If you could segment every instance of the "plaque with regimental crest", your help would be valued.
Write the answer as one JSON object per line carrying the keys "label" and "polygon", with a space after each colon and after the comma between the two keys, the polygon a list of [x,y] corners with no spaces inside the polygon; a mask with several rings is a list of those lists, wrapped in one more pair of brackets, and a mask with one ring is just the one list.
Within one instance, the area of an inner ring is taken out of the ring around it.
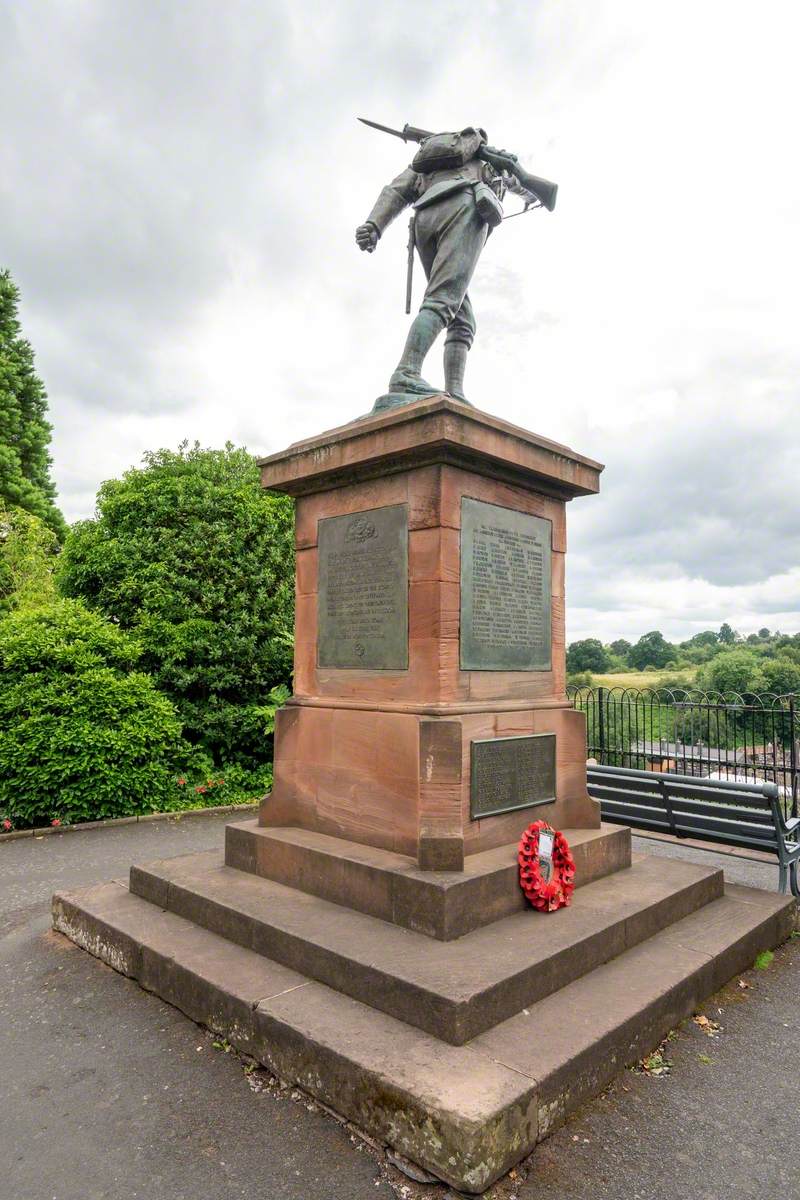
{"label": "plaque with regimental crest", "polygon": [[554,802],[556,787],[556,768],[555,764],[556,736],[553,732],[479,740],[473,740],[471,744],[471,793],[470,816],[475,819]]}
{"label": "plaque with regimental crest", "polygon": [[549,520],[464,496],[461,511],[460,665],[462,670],[542,671],[551,669],[551,558],[552,524]]}
{"label": "plaque with regimental crest", "polygon": [[368,670],[406,670],[408,666],[408,509],[404,503],[320,520],[318,526],[318,636],[317,659],[319,667]]}

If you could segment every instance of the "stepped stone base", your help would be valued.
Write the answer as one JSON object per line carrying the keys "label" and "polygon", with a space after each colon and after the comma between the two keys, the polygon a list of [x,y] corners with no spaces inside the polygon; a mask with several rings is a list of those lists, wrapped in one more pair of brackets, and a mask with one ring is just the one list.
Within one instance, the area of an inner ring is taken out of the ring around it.
{"label": "stepped stone base", "polygon": [[[450,940],[528,907],[518,882],[517,842],[466,857],[463,872],[420,870],[414,858],[305,829],[261,827],[255,818],[226,825],[225,864],[283,884],[441,940]],[[589,884],[631,864],[630,831],[625,827],[605,825],[598,829],[568,829],[564,831],[576,862],[576,887]]]}
{"label": "stepped stone base", "polygon": [[723,872],[689,863],[671,862],[666,872],[660,860],[639,856],[631,868],[585,886],[571,906],[548,916],[521,911],[446,944],[275,883],[224,866],[217,851],[131,868],[130,891],[146,900],[452,1044],[462,1044],[680,918],[723,895]]}
{"label": "stepped stone base", "polygon": [[517,1162],[573,1109],[603,1088],[620,1068],[644,1054],[706,997],[791,932],[795,906],[786,897],[723,884],[721,872],[689,863],[636,856],[630,867],[586,883],[576,892],[571,907],[548,915],[520,910],[447,942],[230,866],[215,851],[132,868],[130,885],[114,882],[53,898],[53,925],[73,941],[214,1031],[459,1190],[478,1194]]}

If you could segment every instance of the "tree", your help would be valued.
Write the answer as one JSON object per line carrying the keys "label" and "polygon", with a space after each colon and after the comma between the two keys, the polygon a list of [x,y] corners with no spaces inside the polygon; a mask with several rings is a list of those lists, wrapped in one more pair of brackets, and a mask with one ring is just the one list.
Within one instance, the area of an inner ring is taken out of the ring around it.
{"label": "tree", "polygon": [[758,637],[763,640],[768,640],[770,637],[770,632],[768,628],[762,627],[758,632]]}
{"label": "tree", "polygon": [[566,659],[567,670],[570,674],[587,671],[601,673],[608,669],[609,661],[608,654],[599,639],[589,638],[574,642],[568,647]]}
{"label": "tree", "polygon": [[696,634],[683,645],[685,646],[694,647],[716,646],[719,641],[719,635],[715,631],[707,630]]}
{"label": "tree", "polygon": [[631,647],[631,643],[625,639],[620,638],[612,642],[609,647],[610,652],[622,659],[627,660]]}
{"label": "tree", "polygon": [[184,726],[184,737],[211,756],[214,766],[237,764],[253,769],[271,759],[271,741],[263,733],[270,689],[291,680],[294,588],[293,509],[290,501],[264,492],[254,458],[243,449],[207,450],[185,444],[176,452],[164,450],[145,455],[144,465],[102,485],[98,497],[96,518],[73,525],[59,562],[58,579],[62,589],[132,632],[143,647],[142,666],[174,703]]}
{"label": "tree", "polygon": [[716,656],[704,671],[701,685],[712,691],[742,695],[747,694],[757,694],[768,690],[765,677],[762,671],[762,659],[752,651],[743,648],[731,650]]}
{"label": "tree", "polygon": [[53,576],[58,546],[57,538],[41,519],[19,508],[3,508],[0,503],[0,616],[13,609],[35,607],[58,599]]}
{"label": "tree", "polygon": [[0,271],[0,505],[20,507],[40,518],[62,539],[66,529],[63,517],[55,504],[55,487],[50,476],[51,459],[48,451],[51,427],[47,420],[47,396],[43,384],[35,373],[33,352],[29,343],[22,337],[18,314],[19,292],[8,271]]}
{"label": "tree", "polygon": [[651,631],[642,636],[631,649],[628,656],[630,665],[639,670],[643,670],[648,667],[663,668],[669,661],[675,657],[675,647],[666,641],[660,631]]}
{"label": "tree", "polygon": [[132,638],[76,601],[63,601],[16,612],[0,620],[0,811],[16,826],[32,826],[56,819],[63,823],[163,810],[170,805],[174,788],[173,769],[184,759],[187,748],[180,738],[180,726],[171,702],[157,690],[149,677],[136,670],[141,650]]}
{"label": "tree", "polygon": [[726,621],[720,628],[718,636],[720,642],[727,645],[731,645],[735,643],[737,639],[736,633],[730,625]]}
{"label": "tree", "polygon": [[777,695],[785,695],[795,693],[800,693],[800,665],[787,655],[781,654],[772,659],[765,659],[762,663],[762,669],[768,691]]}

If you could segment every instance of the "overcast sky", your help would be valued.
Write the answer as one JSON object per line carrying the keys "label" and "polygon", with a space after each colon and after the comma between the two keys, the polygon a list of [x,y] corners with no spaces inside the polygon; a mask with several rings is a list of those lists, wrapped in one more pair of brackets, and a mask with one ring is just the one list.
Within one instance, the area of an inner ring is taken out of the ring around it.
{"label": "overcast sky", "polygon": [[[607,463],[600,495],[569,505],[568,637],[635,638],[654,627],[677,639],[728,620],[740,630],[800,628],[800,405],[800,191],[798,46],[800,9],[795,0],[528,0],[341,0],[337,3],[296,0],[0,0],[0,257],[23,290],[22,318],[49,392],[59,499],[69,520],[92,515],[97,484],[138,462],[142,452],[189,438],[216,447],[229,439],[263,455],[365,412],[385,386],[404,339],[405,221],[395,223],[372,256],[358,254],[352,235],[379,191],[411,158],[403,143],[357,125],[356,116],[439,129],[481,124],[493,143],[516,151],[529,170],[559,181],[558,209],[507,223],[490,238],[471,289],[479,330],[468,368],[467,393],[476,405]],[[441,382],[440,355],[435,348],[426,377]]]}

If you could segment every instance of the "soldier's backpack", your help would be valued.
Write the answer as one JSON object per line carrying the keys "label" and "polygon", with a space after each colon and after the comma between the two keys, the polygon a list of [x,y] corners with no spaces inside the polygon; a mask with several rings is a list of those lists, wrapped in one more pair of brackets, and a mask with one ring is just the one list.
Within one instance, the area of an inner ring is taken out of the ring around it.
{"label": "soldier's backpack", "polygon": [[425,139],[421,144],[411,164],[413,170],[422,174],[431,174],[438,171],[457,169],[462,167],[474,157],[480,147],[487,139],[484,131],[469,127],[459,132],[437,133]]}

